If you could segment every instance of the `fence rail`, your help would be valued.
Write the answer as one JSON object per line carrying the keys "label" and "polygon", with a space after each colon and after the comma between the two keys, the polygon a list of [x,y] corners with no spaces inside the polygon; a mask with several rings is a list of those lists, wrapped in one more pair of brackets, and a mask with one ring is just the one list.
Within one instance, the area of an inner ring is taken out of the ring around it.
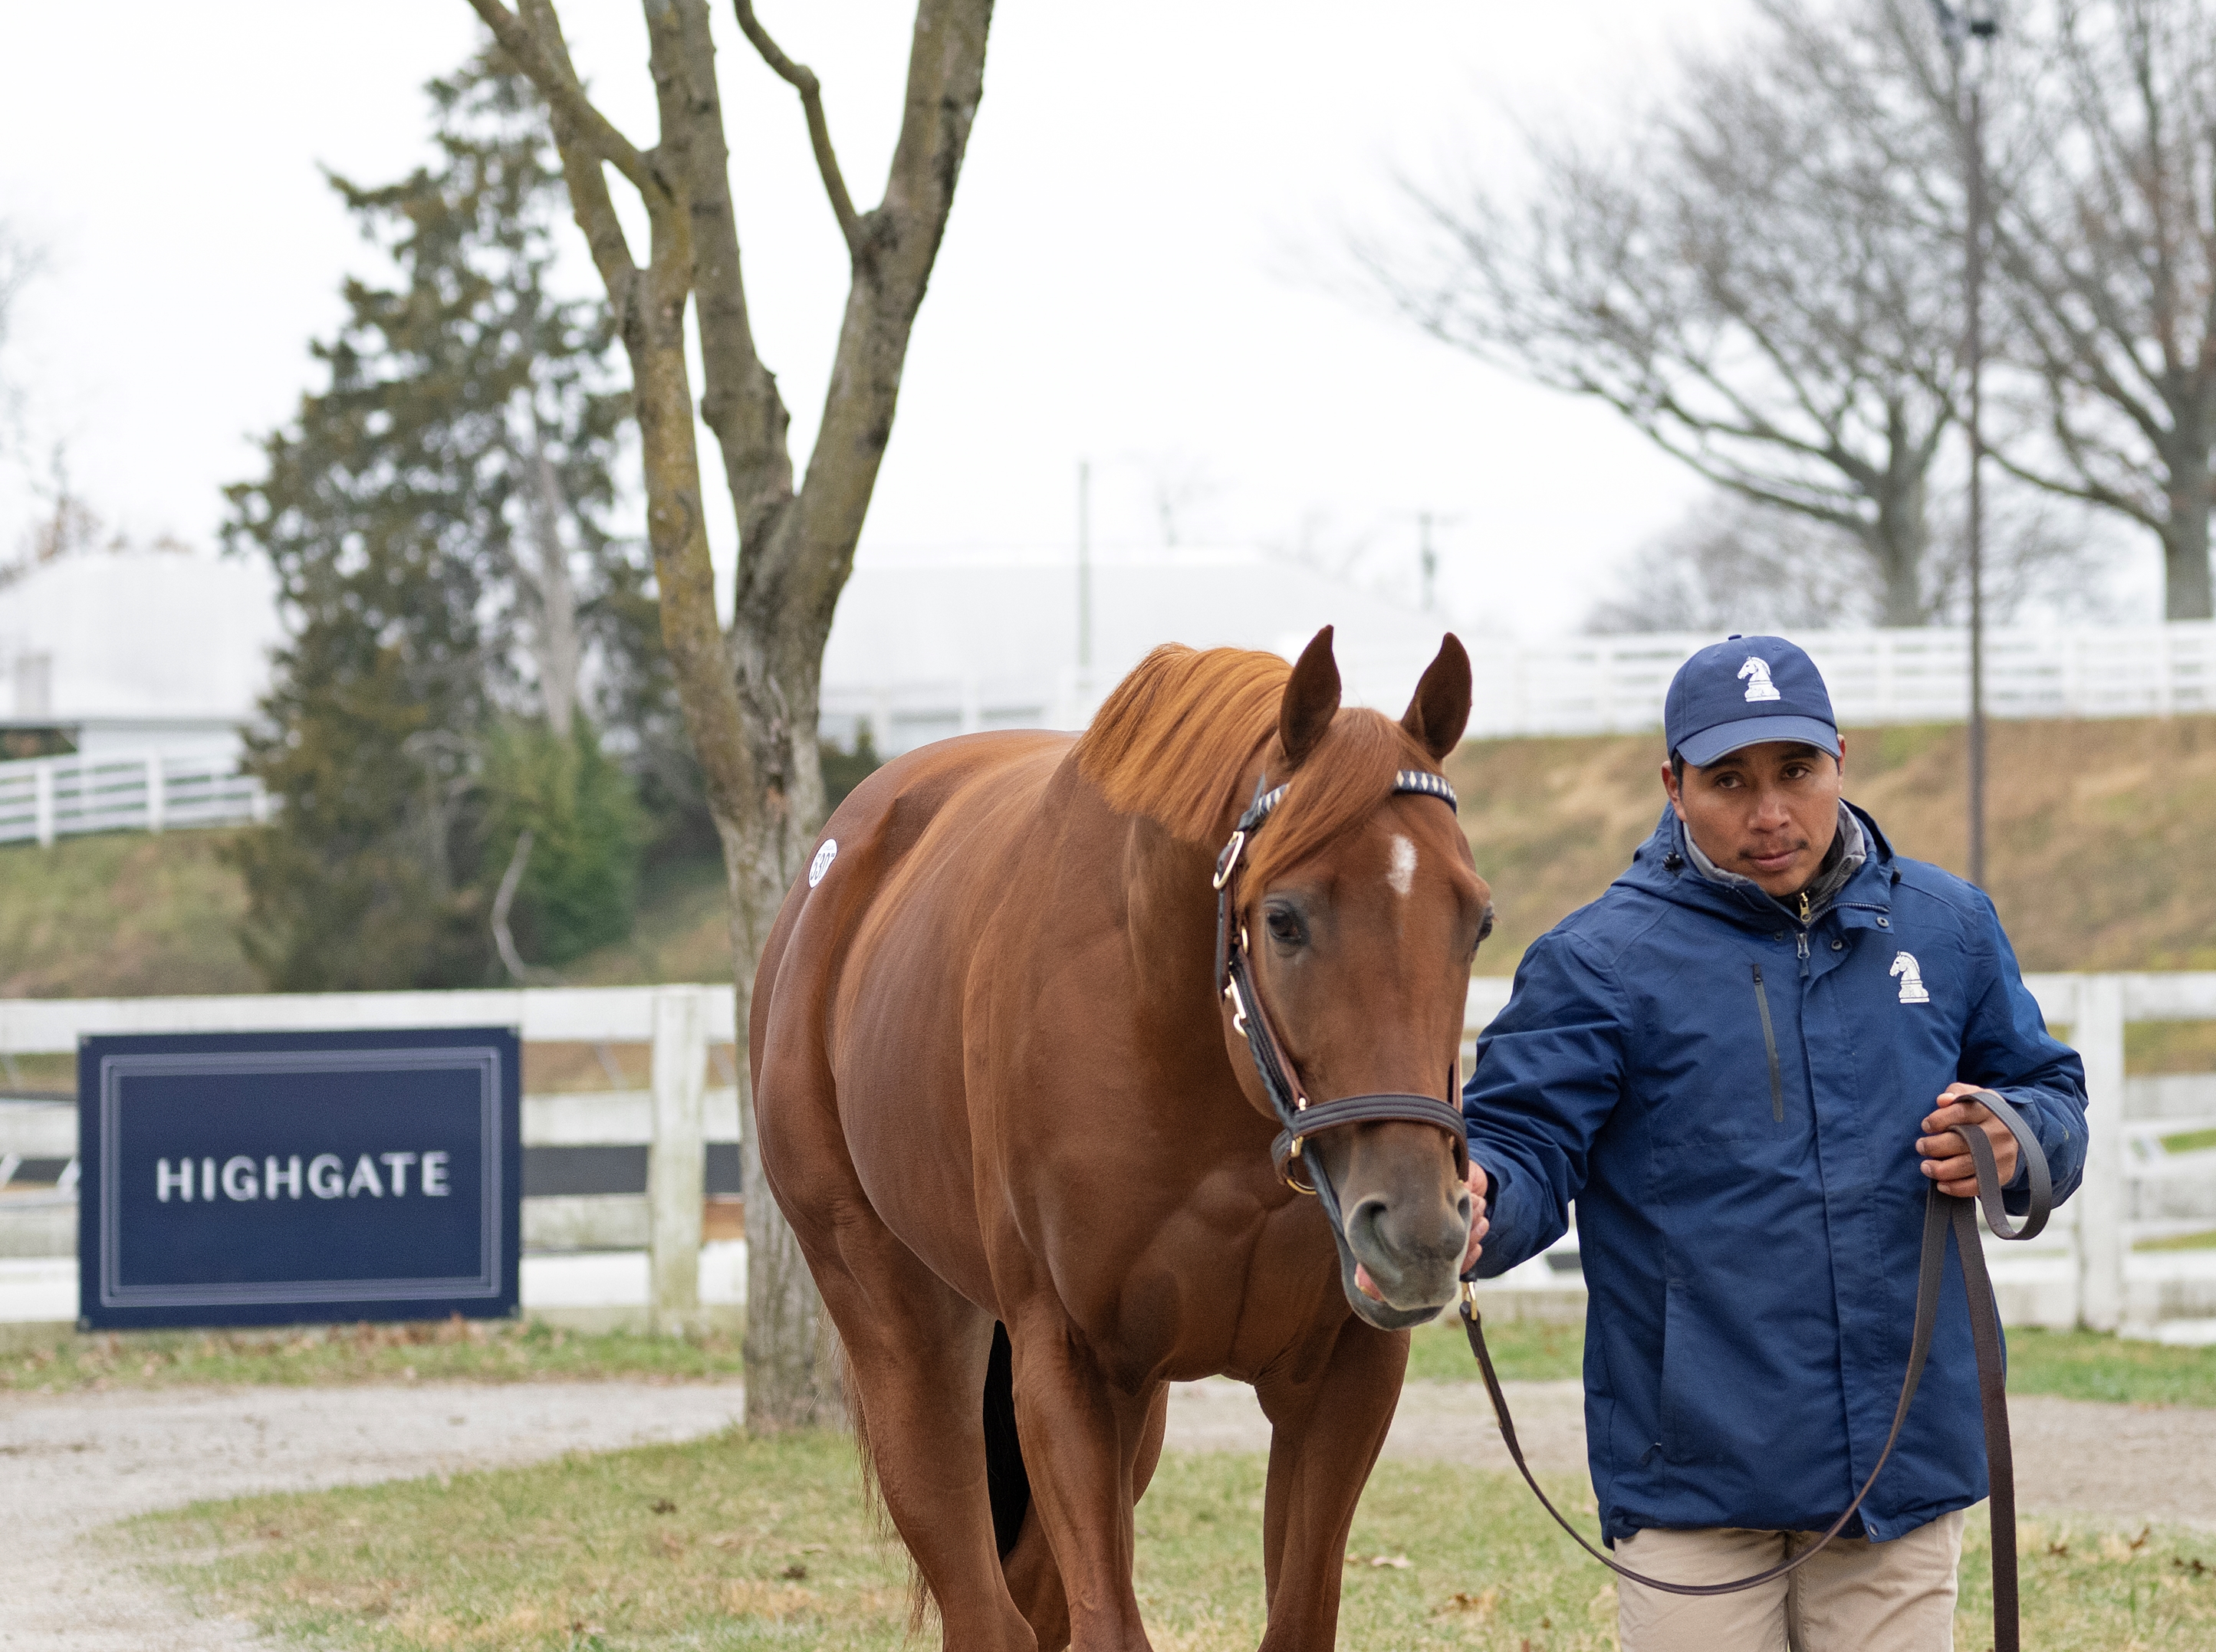
{"label": "fence rail", "polygon": [[[1987,632],[1985,697],[1988,715],[2002,719],[2099,718],[2216,712],[2216,622],[2183,622],[2137,627],[2053,629],[2000,628]],[[1717,641],[1713,634],[1654,634],[1490,643],[1474,649],[1473,735],[1561,734],[1638,731],[1659,726],[1669,679],[1689,654]],[[1967,715],[1968,646],[1965,629],[1935,628],[1799,633],[1795,637],[1822,670],[1840,722],[1862,726],[1962,721]]]}
{"label": "fence rail", "polygon": [[[2216,622],[2176,622],[2135,627],[1989,629],[1985,667],[1987,715],[2002,719],[2099,718],[2216,712]],[[1669,679],[1689,654],[1717,641],[1714,634],[1653,634],[1530,640],[1481,637],[1474,641],[1472,737],[1632,733],[1659,727]],[[845,742],[866,724],[881,755],[903,752],[925,740],[1000,727],[1081,728],[1119,673],[1111,670],[1084,676],[1070,668],[1029,679],[988,677],[874,683],[827,680],[821,700],[825,734]],[[1841,722],[1858,726],[1962,721],[1967,715],[1968,636],[1961,628],[1930,628],[1796,633],[1823,672]],[[1421,660],[1363,655],[1361,638],[1342,638],[1341,664],[1354,682],[1396,686],[1411,681]]]}
{"label": "fence rail", "polygon": [[[267,1031],[481,1025],[516,1026],[526,1042],[600,1041],[653,1046],[649,1090],[526,1097],[526,1140],[534,1145],[643,1144],[649,1151],[643,1217],[650,1318],[657,1326],[687,1324],[699,1314],[705,1143],[738,1139],[741,1123],[735,1090],[707,1088],[710,1047],[733,1042],[736,1000],[730,986],[668,986],[89,1000],[0,1000],[0,1053],[69,1053],[88,1033]],[[2089,1145],[2084,1183],[2036,1246],[1997,1248],[1993,1262],[2010,1320],[2114,1330],[2188,1318],[2216,1320],[2216,1250],[2133,1253],[2133,1244],[2187,1231],[2216,1231],[2216,1151],[2199,1147],[2199,1133],[2216,1124],[2216,1074],[2126,1080],[2124,1031],[2130,1023],[2216,1020],[2216,973],[2032,974],[2026,981],[2050,1023],[2065,1029],[2085,1064],[2089,1094]],[[19,1111],[18,1125],[37,1133],[0,1151],[54,1158],[75,1148],[72,1108]],[[1507,1003],[1508,981],[1480,977],[1470,984],[1465,1028],[1473,1039]],[[1519,1285],[1576,1286],[1573,1261],[1557,1274],[1538,1259]]]}
{"label": "fence rail", "polygon": [[149,755],[55,757],[0,762],[0,844],[29,841],[49,846],[60,836],[123,830],[151,832],[267,820],[268,798],[257,778],[239,773],[235,756]]}
{"label": "fence rail", "polygon": [[[650,1084],[643,1108],[636,1092],[612,1092],[599,1109],[588,1096],[528,1098],[525,1112],[526,1140],[543,1129],[551,1145],[610,1145],[643,1141],[649,1150],[644,1219],[649,1321],[659,1330],[680,1330],[699,1322],[707,1140],[727,1127],[738,1137],[736,1095],[711,1092],[706,1084],[711,1047],[735,1040],[736,998],[730,986],[663,986],[53,1000],[0,999],[0,1051],[14,1056],[74,1053],[82,1036],[106,1033],[252,1032],[483,1026],[514,1026],[525,1044],[564,1041],[648,1044],[652,1050]],[[74,1233],[74,1200],[70,1200],[67,1227]],[[606,1115],[596,1120],[579,1115],[588,1108]]]}

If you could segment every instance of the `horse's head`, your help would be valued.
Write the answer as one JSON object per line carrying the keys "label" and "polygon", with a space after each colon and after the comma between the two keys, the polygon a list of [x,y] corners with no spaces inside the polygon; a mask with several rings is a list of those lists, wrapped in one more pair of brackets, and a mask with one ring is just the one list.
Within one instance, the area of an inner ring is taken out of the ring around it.
{"label": "horse's head", "polygon": [[[1491,900],[1450,807],[1441,796],[1394,788],[1433,771],[1459,740],[1471,706],[1470,663],[1458,640],[1447,636],[1398,726],[1375,711],[1344,709],[1328,627],[1305,650],[1283,689],[1277,738],[1265,748],[1262,768],[1271,784],[1287,783],[1284,808],[1246,850],[1231,919],[1242,935],[1261,1041],[1281,1047],[1292,1090],[1312,1108],[1351,1097],[1430,1098],[1458,1105],[1454,1083],[1472,955],[1492,924]],[[1452,1299],[1471,1220],[1459,1136],[1435,1122],[1392,1118],[1329,1126],[1302,1139],[1290,1169],[1297,1183],[1314,1178],[1342,1218],[1336,1229],[1344,1288],[1356,1313],[1388,1330],[1422,1321]],[[1270,1112],[1266,1094],[1232,1003],[1227,1004],[1227,1041],[1251,1099]],[[1378,1301],[1356,1288],[1357,1266],[1382,1295]]]}

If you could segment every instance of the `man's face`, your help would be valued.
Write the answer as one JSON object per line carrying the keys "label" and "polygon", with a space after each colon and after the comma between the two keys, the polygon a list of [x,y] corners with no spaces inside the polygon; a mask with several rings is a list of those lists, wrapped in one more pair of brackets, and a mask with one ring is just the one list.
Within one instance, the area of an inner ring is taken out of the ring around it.
{"label": "man's face", "polygon": [[1767,741],[1730,752],[1706,768],[1687,765],[1681,782],[1666,762],[1661,771],[1665,789],[1677,815],[1701,849],[1720,868],[1748,878],[1771,896],[1783,898],[1799,892],[1812,881],[1837,835],[1844,746],[1839,760],[1805,743]]}

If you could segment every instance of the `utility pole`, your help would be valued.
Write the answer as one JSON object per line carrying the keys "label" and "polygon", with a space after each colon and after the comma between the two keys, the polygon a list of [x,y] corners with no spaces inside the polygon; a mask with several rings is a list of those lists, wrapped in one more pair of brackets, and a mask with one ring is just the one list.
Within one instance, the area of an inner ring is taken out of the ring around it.
{"label": "utility pole", "polygon": [[1090,694],[1093,659],[1093,628],[1090,548],[1090,465],[1088,460],[1080,460],[1078,466],[1077,493],[1077,657],[1080,697]]}
{"label": "utility pole", "polygon": [[1967,867],[1969,881],[1982,888],[1986,881],[1986,733],[1984,696],[1983,506],[1982,366],[1983,363],[1982,296],[1986,209],[1982,98],[1984,71],[1999,28],[1989,0],[1968,0],[1960,9],[1945,0],[1931,0],[1954,67],[1964,126],[1966,182],[1965,350],[1968,383],[1967,428],[1970,465],[1967,556],[1970,666],[1967,739]]}
{"label": "utility pole", "polygon": [[1418,525],[1421,601],[1421,610],[1428,614],[1436,608],[1436,579],[1438,565],[1438,556],[1434,543],[1434,530],[1450,527],[1462,519],[1460,514],[1443,514],[1432,509],[1425,508],[1405,514],[1412,515]]}

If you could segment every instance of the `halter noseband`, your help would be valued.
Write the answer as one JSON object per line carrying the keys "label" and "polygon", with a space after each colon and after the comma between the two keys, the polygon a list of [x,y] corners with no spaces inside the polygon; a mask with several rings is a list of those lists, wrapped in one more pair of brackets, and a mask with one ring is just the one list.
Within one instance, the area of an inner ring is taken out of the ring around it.
{"label": "halter noseband", "polygon": [[[1284,798],[1289,784],[1268,789],[1265,777],[1216,860],[1212,882],[1217,896],[1216,975],[1217,991],[1232,1006],[1234,1028],[1246,1041],[1265,1092],[1282,1127],[1272,1145],[1273,1163],[1281,1179],[1297,1192],[1318,1195],[1342,1246],[1345,1224],[1337,1195],[1320,1162],[1304,1158],[1306,1138],[1325,1130],[1378,1121],[1403,1121],[1431,1125],[1447,1132],[1453,1142],[1458,1178],[1468,1179],[1468,1149],[1463,1117],[1453,1098],[1455,1072],[1450,1069],[1450,1100],[1405,1093],[1365,1094],[1312,1105],[1302,1090],[1253,983],[1244,925],[1234,924],[1234,885],[1246,845]],[[1443,776],[1426,771],[1404,770],[1396,773],[1391,794],[1432,796],[1458,809],[1456,795]],[[1291,1173],[1294,1160],[1300,1160],[1310,1180],[1304,1184]]]}

